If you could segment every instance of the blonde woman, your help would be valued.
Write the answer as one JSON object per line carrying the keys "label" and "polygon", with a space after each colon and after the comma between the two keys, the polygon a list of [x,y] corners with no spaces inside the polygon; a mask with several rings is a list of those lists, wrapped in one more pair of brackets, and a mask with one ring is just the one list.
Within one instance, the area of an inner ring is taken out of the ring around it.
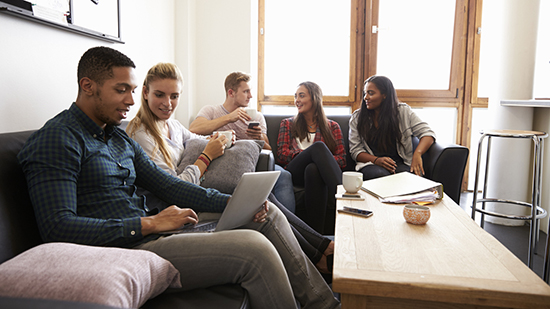
{"label": "blonde woman", "polygon": [[159,63],[150,69],[144,81],[141,100],[141,106],[135,118],[131,120],[126,130],[130,137],[137,141],[154,162],[165,171],[186,181],[196,184],[200,184],[200,180],[211,161],[223,155],[226,136],[214,134],[203,151],[193,165],[186,166],[181,173],[177,174],[176,170],[184,152],[184,144],[187,140],[197,138],[204,139],[208,137],[195,134],[186,129],[179,121],[171,118],[178,105],[183,86],[183,80],[181,72],[173,63]]}

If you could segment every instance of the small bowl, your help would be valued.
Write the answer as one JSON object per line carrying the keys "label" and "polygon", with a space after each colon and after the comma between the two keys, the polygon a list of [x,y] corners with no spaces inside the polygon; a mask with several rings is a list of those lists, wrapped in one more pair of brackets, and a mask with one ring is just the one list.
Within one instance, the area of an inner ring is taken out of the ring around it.
{"label": "small bowl", "polygon": [[410,204],[403,207],[403,215],[406,221],[407,222],[412,224],[419,225],[426,224],[430,217],[430,208],[425,206],[413,205],[415,204]]}

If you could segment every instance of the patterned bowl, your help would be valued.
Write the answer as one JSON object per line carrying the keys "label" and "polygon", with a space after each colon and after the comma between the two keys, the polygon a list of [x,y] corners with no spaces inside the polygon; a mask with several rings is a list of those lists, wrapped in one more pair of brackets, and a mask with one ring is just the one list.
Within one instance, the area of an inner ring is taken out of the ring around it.
{"label": "patterned bowl", "polygon": [[413,224],[420,225],[424,224],[429,220],[430,216],[430,210],[429,208],[425,206],[421,206],[412,204],[409,204],[403,207],[403,215],[406,221],[407,222]]}

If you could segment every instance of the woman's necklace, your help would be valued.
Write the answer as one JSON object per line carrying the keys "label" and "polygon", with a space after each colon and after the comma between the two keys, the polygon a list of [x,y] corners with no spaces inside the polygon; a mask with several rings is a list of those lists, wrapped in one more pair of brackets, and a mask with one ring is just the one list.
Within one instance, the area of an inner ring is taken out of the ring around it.
{"label": "woman's necklace", "polygon": [[310,125],[311,124],[307,124],[308,128],[309,128],[308,131],[309,132],[311,133],[316,131],[316,124],[315,122],[313,123]]}
{"label": "woman's necklace", "polygon": [[317,125],[315,117],[312,116],[314,115],[309,114],[311,115],[304,115],[304,119],[306,122],[307,127],[308,125],[308,132],[312,133],[312,129],[314,133],[315,132],[317,128],[316,127]]}

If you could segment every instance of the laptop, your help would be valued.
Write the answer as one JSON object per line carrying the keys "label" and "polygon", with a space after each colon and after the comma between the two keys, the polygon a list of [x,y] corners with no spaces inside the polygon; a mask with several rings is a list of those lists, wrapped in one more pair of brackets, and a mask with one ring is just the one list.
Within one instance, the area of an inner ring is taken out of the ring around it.
{"label": "laptop", "polygon": [[268,171],[264,172],[252,172],[243,174],[219,220],[200,221],[197,225],[187,225],[180,229],[161,233],[162,234],[192,233],[203,232],[215,232],[237,228],[251,222],[269,195],[280,174],[280,171]]}

